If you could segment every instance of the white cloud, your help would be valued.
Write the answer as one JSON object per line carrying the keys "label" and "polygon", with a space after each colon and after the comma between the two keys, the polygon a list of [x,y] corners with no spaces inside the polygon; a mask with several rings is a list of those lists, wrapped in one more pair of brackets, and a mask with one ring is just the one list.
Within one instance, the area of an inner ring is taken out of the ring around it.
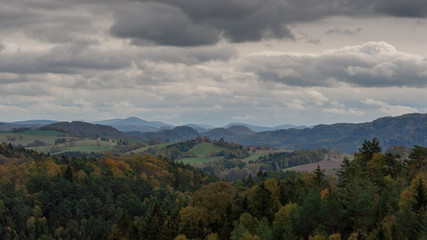
{"label": "white cloud", "polygon": [[379,107],[379,111],[383,113],[395,116],[401,115],[407,113],[412,113],[417,112],[419,111],[415,108],[407,106],[397,105],[391,105],[385,102],[377,100],[375,100],[367,98],[367,99],[361,101],[362,103]]}
{"label": "white cloud", "polygon": [[284,53],[280,55],[260,56],[249,56],[243,68],[246,71],[251,71],[258,75],[261,81],[273,81],[289,85],[306,87],[315,86],[333,86],[339,84],[349,84],[354,86],[371,87],[406,86],[427,86],[426,70],[427,66],[427,61],[424,57],[399,51],[393,46],[385,42],[369,42],[361,45],[349,46],[328,50],[316,55],[310,54],[292,54]]}
{"label": "white cloud", "polygon": [[297,99],[293,99],[289,102],[283,102],[286,107],[293,110],[306,110],[308,108],[305,103],[301,100]]}

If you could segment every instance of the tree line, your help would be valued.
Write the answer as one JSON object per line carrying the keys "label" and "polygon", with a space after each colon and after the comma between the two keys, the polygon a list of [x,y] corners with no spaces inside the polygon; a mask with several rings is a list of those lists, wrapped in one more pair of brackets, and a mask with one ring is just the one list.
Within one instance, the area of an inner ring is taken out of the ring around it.
{"label": "tree line", "polygon": [[427,148],[415,146],[406,160],[401,161],[397,155],[382,153],[377,139],[364,142],[352,161],[344,160],[342,170],[336,175],[327,176],[319,167],[312,173],[273,171],[259,171],[256,175],[232,182],[217,179],[191,167],[162,157],[139,156],[67,157],[50,156],[3,144],[0,148],[0,239],[7,239],[230,239],[234,240],[257,239],[269,240],[290,239],[423,239],[427,234],[427,195],[425,166],[427,157]]}

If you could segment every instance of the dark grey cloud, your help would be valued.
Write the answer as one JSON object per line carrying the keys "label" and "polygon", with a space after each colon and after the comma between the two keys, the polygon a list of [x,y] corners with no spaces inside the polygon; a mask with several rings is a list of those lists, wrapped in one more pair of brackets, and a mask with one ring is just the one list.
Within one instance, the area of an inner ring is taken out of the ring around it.
{"label": "dark grey cloud", "polygon": [[116,23],[112,26],[111,31],[116,36],[133,39],[133,44],[137,44],[145,45],[151,42],[161,45],[192,46],[194,45],[215,44],[219,39],[219,34],[218,30],[205,26],[193,23],[185,13],[179,8],[169,5],[161,3],[147,2],[148,3],[134,4],[132,7],[126,6],[117,10],[116,13],[117,18]]}
{"label": "dark grey cloud", "polygon": [[375,11],[389,16],[406,17],[418,17],[422,18],[427,17],[427,1],[421,0],[407,0],[403,1],[399,0],[383,0],[378,2],[375,6]]}
{"label": "dark grey cloud", "polygon": [[[288,27],[289,24],[312,21],[333,16],[374,16],[423,17],[427,16],[427,2],[420,0],[401,1],[397,0],[376,0],[372,1],[364,0],[337,1],[333,0],[302,0],[298,1],[288,0],[219,0],[215,1],[207,0],[160,0],[155,2],[141,0],[132,5],[132,9],[121,9],[116,12],[116,21],[110,30],[117,37],[132,39],[133,44],[150,44],[184,46],[213,44],[224,38],[231,42],[257,41],[266,38],[274,38],[295,39]],[[334,29],[330,33],[351,34],[359,30],[346,30]]]}
{"label": "dark grey cloud", "polygon": [[358,46],[346,47],[339,49],[328,51],[318,55],[289,55],[254,57],[248,61],[245,70],[252,71],[258,75],[261,81],[271,81],[283,83],[288,85],[309,87],[314,86],[332,86],[341,83],[365,87],[388,87],[395,86],[399,87],[406,86],[412,87],[421,86],[427,86],[427,59],[419,56],[411,55],[397,51],[393,46],[384,42],[371,42]]}
{"label": "dark grey cloud", "polygon": [[41,16],[37,14],[30,11],[26,11],[14,5],[8,5],[7,3],[3,4],[2,2],[2,6],[0,9],[0,27],[3,31],[7,31],[11,29],[20,28],[29,24],[38,22],[41,20]]}
{"label": "dark grey cloud", "polygon": [[[112,21],[109,33],[120,38],[130,39],[134,45],[145,45],[150,44],[176,46],[190,46],[211,45],[217,43],[224,38],[231,42],[237,42],[256,41],[267,38],[296,39],[288,26],[295,23],[314,21],[333,16],[374,16],[427,17],[427,1],[421,0],[350,0],[346,1],[328,0],[223,0],[124,0],[120,1],[90,0],[69,0],[65,1],[53,0],[24,0],[20,1],[4,0],[0,9],[0,27],[3,32],[19,29],[32,38],[47,42],[60,43],[86,42],[92,44],[98,43],[89,36],[95,32],[105,30],[100,28],[99,23]],[[115,19],[107,19],[112,15]]]}

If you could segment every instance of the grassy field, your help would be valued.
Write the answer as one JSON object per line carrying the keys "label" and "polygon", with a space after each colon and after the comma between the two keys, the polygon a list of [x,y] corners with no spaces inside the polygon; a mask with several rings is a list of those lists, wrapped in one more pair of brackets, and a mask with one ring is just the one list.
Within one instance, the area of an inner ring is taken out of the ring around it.
{"label": "grassy field", "polygon": [[250,156],[244,159],[245,162],[254,161],[258,160],[259,158],[259,157],[267,155],[263,153],[250,153]]}
{"label": "grassy field", "polygon": [[[74,137],[71,137],[61,132],[49,130],[28,130],[24,132],[14,133],[4,133],[0,134],[0,142],[4,142],[11,143],[15,145],[21,145],[27,148],[42,152],[59,153],[71,151],[77,151],[89,153],[93,152],[98,153],[109,151],[116,147],[116,143],[114,142],[97,140],[93,139],[82,139]],[[37,140],[45,144],[41,146],[28,147],[28,144],[32,143]],[[66,143],[59,144],[55,145],[55,139],[65,139]]]}
{"label": "grassy field", "polygon": [[218,156],[216,157],[210,157],[202,158],[204,157],[192,158],[185,158],[177,161],[179,161],[192,165],[199,164],[201,163],[215,161],[222,160],[223,158],[222,156]]}
{"label": "grassy field", "polygon": [[225,148],[218,146],[215,145],[211,143],[202,143],[193,147],[190,151],[197,155],[200,159],[200,157],[205,157],[209,156],[212,152],[217,153],[218,153],[225,150]]}
{"label": "grassy field", "polygon": [[1,133],[0,136],[0,142],[4,142],[11,143],[15,145],[21,145],[25,146],[37,140],[41,141],[47,144],[48,145],[53,145],[56,139],[60,138],[64,138],[64,133],[48,130],[49,131],[43,130],[28,130],[28,131],[16,133],[8,132],[10,133]]}
{"label": "grassy field", "polygon": [[79,139],[63,144],[44,146],[34,147],[30,147],[27,149],[33,149],[37,151],[46,152],[51,152],[56,154],[65,152],[76,151],[84,152],[89,153],[93,152],[96,153],[106,152],[112,150],[116,147],[116,143],[108,141],[104,141],[91,139]]}

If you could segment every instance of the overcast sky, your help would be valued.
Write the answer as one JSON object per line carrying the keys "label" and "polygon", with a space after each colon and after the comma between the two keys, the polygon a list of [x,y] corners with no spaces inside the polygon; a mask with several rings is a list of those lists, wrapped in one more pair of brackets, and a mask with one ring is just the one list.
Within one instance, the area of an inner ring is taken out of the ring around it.
{"label": "overcast sky", "polygon": [[178,125],[188,123],[199,123],[221,126],[231,122],[239,122],[267,126],[286,124],[309,125],[324,123],[371,121],[381,116],[395,116],[407,113],[427,111],[427,1],[423,0],[176,0],[139,1],[123,0],[1,0],[0,5],[0,121],[6,122],[31,119],[76,120],[91,121],[136,116],[146,120],[156,120]]}

